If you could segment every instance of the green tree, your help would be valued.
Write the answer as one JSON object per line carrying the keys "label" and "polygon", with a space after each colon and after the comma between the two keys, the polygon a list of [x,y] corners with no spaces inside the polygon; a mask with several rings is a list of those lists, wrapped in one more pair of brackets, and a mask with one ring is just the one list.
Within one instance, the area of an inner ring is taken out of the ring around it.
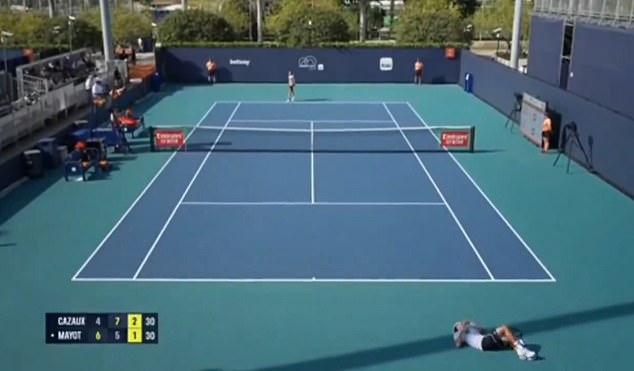
{"label": "green tree", "polygon": [[100,30],[86,20],[79,18],[72,22],[72,26],[69,25],[68,20],[64,17],[58,17],[54,18],[48,18],[47,24],[47,28],[54,31],[42,35],[46,37],[44,43],[58,44],[64,46],[72,42],[72,48],[75,49],[86,47],[97,47],[101,45],[102,36]]}
{"label": "green tree", "polygon": [[[496,1],[478,9],[473,17],[473,22],[476,38],[489,39],[495,38],[491,33],[493,29],[501,28],[503,37],[510,40],[512,31],[514,11],[514,0],[496,0]],[[528,41],[530,30],[530,23],[533,7],[532,3],[525,2],[524,5],[522,19],[522,38]]]}
{"label": "green tree", "polygon": [[100,37],[99,31],[89,23],[82,19],[77,19],[70,28],[66,17],[60,17],[50,18],[44,15],[36,13],[15,13],[8,12],[4,13],[0,13],[0,29],[14,33],[13,37],[9,39],[9,44],[26,46],[40,44],[58,45],[63,48],[67,48],[71,39],[68,34],[72,31],[72,45],[74,49],[84,47],[90,47],[98,45]]}
{"label": "green tree", "polygon": [[464,30],[465,22],[462,18],[459,9],[451,4],[448,0],[413,0],[408,1],[396,25],[397,39],[402,42],[413,43],[428,42],[445,43],[466,41]]}
{"label": "green tree", "polygon": [[200,10],[189,10],[186,12],[176,12],[168,16],[161,25],[159,30],[161,42],[195,42],[218,41],[231,41],[235,40],[235,34],[231,25],[223,18],[211,12]]}
{"label": "green tree", "polygon": [[340,0],[347,12],[345,13],[350,13],[351,21],[348,22],[350,25],[351,30],[359,30],[360,32],[362,14],[361,13],[362,3],[365,3],[365,26],[367,32],[374,33],[384,26],[385,13],[381,7],[377,6],[371,6],[371,0]]}
{"label": "green tree", "polygon": [[350,23],[354,21],[352,12],[347,13],[341,6],[339,0],[313,0],[309,6],[302,2],[295,0],[281,0],[272,10],[266,24],[269,31],[275,34],[278,41],[294,46],[306,46],[315,45],[321,42],[338,41],[349,41],[351,37]]}
{"label": "green tree", "polygon": [[473,16],[480,6],[480,0],[452,0],[452,2],[460,11],[462,17],[467,18]]}
{"label": "green tree", "polygon": [[232,27],[237,37],[249,39],[250,37],[249,33],[251,24],[254,20],[250,18],[250,4],[253,0],[231,0],[229,1],[224,1],[217,9],[218,15],[224,18]]}
{"label": "green tree", "polygon": [[[287,0],[281,0],[272,7],[265,24],[268,32],[274,34],[278,40],[298,40],[297,35],[303,33],[307,36],[311,36],[302,38],[307,42],[312,43],[322,41],[348,41],[357,34],[358,26],[358,14],[343,7],[340,0],[313,0],[309,1]],[[332,19],[324,24],[317,25],[317,18],[324,15],[332,15]],[[292,36],[284,33],[291,31],[289,24],[294,24],[297,28]],[[312,19],[313,26],[309,28],[308,21]],[[345,23],[345,27],[341,24],[341,20]],[[304,17],[300,22],[300,17]]]}
{"label": "green tree", "polygon": [[[146,14],[133,12],[127,7],[119,7],[113,11],[111,19],[112,23],[113,37],[115,43],[127,44],[132,42],[136,43],[137,38],[151,36],[152,32],[151,20]],[[85,12],[81,15],[80,19],[84,19],[91,24],[100,32],[102,28],[100,14],[98,9],[92,9]]]}

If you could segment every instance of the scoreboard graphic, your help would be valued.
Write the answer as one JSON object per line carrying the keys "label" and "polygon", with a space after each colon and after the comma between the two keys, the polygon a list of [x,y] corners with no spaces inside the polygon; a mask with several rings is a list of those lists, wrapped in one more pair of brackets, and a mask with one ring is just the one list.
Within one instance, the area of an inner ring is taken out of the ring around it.
{"label": "scoreboard graphic", "polygon": [[53,344],[158,344],[158,313],[46,313],[46,344]]}

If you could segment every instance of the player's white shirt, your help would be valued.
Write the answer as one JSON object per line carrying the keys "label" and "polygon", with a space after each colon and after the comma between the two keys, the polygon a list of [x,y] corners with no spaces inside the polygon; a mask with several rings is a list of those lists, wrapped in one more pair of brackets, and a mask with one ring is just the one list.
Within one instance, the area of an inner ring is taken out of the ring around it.
{"label": "player's white shirt", "polygon": [[[482,340],[484,337],[477,328],[472,324],[465,329],[464,340],[469,346],[478,350],[482,350]],[[454,340],[456,340],[459,332],[455,332],[454,335]]]}
{"label": "player's white shirt", "polygon": [[485,336],[481,334],[478,329],[474,328],[473,326],[469,326],[465,335],[465,342],[471,347],[480,350],[482,350],[482,340]]}
{"label": "player's white shirt", "polygon": [[291,87],[295,86],[295,76],[293,74],[289,74],[288,77],[288,83],[290,87],[291,85]]}

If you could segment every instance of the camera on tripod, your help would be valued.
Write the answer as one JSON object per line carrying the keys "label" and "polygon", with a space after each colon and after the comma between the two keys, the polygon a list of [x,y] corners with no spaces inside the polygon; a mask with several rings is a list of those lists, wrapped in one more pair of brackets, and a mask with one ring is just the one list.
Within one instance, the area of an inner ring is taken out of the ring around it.
{"label": "camera on tripod", "polygon": [[558,155],[553,164],[554,167],[562,154],[566,155],[568,159],[567,164],[566,171],[568,174],[573,150],[576,148],[583,157],[585,161],[582,165],[591,171],[593,171],[592,163],[579,137],[577,124],[573,121],[572,121],[564,125],[563,130],[564,128],[563,137],[564,143],[561,147]]}
{"label": "camera on tripod", "polygon": [[[519,116],[521,113],[523,98],[523,94],[521,93],[515,92],[513,93],[515,100],[514,106],[513,108],[507,116],[507,119],[505,123],[505,127],[508,127],[510,123],[514,122],[519,121]],[[511,130],[513,128],[512,124],[511,126]]]}

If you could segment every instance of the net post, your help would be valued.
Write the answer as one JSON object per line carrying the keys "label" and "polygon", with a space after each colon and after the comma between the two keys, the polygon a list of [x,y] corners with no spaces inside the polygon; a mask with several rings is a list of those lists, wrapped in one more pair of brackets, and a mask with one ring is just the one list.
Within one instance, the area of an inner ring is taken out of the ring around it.
{"label": "net post", "polygon": [[150,144],[150,152],[155,152],[155,143],[154,139],[155,135],[154,136],[155,130],[156,129],[152,126],[151,125],[148,129]]}
{"label": "net post", "polygon": [[469,130],[470,132],[470,139],[469,148],[469,152],[474,152],[475,144],[475,126],[470,126]]}

